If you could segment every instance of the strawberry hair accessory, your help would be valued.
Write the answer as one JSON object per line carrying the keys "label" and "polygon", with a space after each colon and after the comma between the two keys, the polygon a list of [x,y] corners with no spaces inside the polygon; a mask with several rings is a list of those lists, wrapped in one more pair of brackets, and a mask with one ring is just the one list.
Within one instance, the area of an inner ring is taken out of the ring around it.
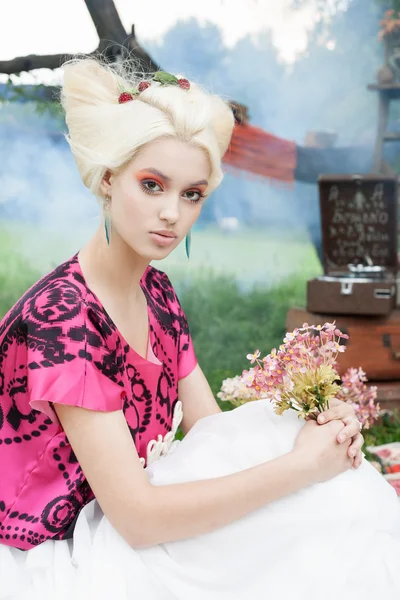
{"label": "strawberry hair accessory", "polygon": [[139,93],[143,92],[144,91],[149,87],[151,86],[151,82],[147,81],[143,81],[139,83],[138,88]]}
{"label": "strawberry hair accessory", "polygon": [[130,93],[126,92],[122,92],[119,97],[119,102],[120,104],[133,100],[133,95]]}
{"label": "strawberry hair accessory", "polygon": [[151,80],[145,80],[140,82],[137,87],[130,89],[121,89],[118,101],[121,104],[132,100],[141,93],[147,89],[152,85],[152,82],[156,82],[163,86],[170,85],[178,86],[184,90],[190,90],[190,81],[184,78],[178,78],[173,75],[163,71],[159,71],[154,74]]}
{"label": "strawberry hair accessory", "polygon": [[182,79],[178,79],[178,84],[182,89],[189,90],[190,88],[190,83],[187,79],[181,78]]}

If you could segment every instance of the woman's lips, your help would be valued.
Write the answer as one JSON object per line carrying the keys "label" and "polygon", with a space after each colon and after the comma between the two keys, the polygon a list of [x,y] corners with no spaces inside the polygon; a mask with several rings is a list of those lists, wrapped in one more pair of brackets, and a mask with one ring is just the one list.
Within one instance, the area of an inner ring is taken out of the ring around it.
{"label": "woman's lips", "polygon": [[162,247],[167,247],[173,245],[176,239],[176,238],[175,234],[164,234],[155,232],[151,232],[151,236],[154,243],[159,246]]}

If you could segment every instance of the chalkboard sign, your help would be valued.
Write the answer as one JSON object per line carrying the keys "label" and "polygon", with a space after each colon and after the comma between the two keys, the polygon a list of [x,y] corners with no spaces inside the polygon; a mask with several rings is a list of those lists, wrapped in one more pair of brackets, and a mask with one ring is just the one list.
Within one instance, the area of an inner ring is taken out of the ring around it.
{"label": "chalkboard sign", "polygon": [[325,274],[333,274],[348,271],[348,264],[365,264],[383,266],[392,271],[397,271],[398,234],[397,213],[398,183],[397,178],[377,175],[324,175],[319,177],[319,190]]}

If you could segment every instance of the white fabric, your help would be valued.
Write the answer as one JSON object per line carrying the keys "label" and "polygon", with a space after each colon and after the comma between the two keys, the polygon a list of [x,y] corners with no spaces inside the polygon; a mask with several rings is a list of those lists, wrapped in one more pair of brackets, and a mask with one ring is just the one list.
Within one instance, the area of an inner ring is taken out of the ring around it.
{"label": "white fabric", "polygon": [[143,467],[148,466],[168,454],[174,441],[178,429],[183,418],[183,410],[181,401],[177,401],[174,408],[171,430],[163,436],[160,433],[157,438],[150,441],[147,446],[146,451],[146,459],[141,456],[140,461]]}
{"label": "white fabric", "polygon": [[[325,483],[312,486],[271,504],[241,520],[212,533],[187,540],[139,550],[132,550],[108,523],[95,500],[82,511],[78,520],[73,541],[46,542],[26,553],[0,545],[0,600],[112,600],[265,600],[378,600],[400,600],[400,504],[393,489],[375,469],[365,461],[358,471],[351,470]],[[146,470],[153,484],[158,485],[221,476],[270,460],[290,450],[302,424],[294,414],[275,415],[268,401],[251,402],[231,412],[218,414],[199,421],[183,441],[174,443],[169,454],[150,465]]]}

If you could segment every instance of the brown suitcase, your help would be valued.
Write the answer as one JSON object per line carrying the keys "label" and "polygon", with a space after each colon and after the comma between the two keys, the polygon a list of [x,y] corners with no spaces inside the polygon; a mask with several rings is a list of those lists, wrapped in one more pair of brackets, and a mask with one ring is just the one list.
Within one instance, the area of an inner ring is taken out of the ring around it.
{"label": "brown suitcase", "polygon": [[379,382],[369,381],[368,383],[371,385],[377,385],[377,400],[383,410],[396,411],[396,410],[400,412],[400,382],[398,381]]}
{"label": "brown suitcase", "polygon": [[312,279],[307,282],[307,308],[309,312],[318,312],[326,314],[365,315],[385,315],[391,312],[396,304],[396,282],[391,274],[378,280],[365,278],[334,277],[328,276]]}
{"label": "brown suitcase", "polygon": [[311,325],[316,325],[335,320],[338,327],[342,332],[350,336],[346,344],[346,351],[339,355],[339,367],[341,374],[350,367],[362,367],[365,371],[369,380],[400,380],[400,310],[396,309],[390,315],[377,317],[339,316],[335,319],[326,315],[309,313],[304,308],[293,308],[288,311],[286,325],[289,332],[306,322]]}
{"label": "brown suitcase", "polygon": [[319,187],[324,267],[324,275],[309,281],[307,288],[307,307],[310,312],[329,314],[380,315],[388,314],[395,307],[397,294],[396,279],[398,266],[397,219],[397,203],[398,185],[397,178],[377,175],[354,176],[332,175],[324,175],[319,178]]}

